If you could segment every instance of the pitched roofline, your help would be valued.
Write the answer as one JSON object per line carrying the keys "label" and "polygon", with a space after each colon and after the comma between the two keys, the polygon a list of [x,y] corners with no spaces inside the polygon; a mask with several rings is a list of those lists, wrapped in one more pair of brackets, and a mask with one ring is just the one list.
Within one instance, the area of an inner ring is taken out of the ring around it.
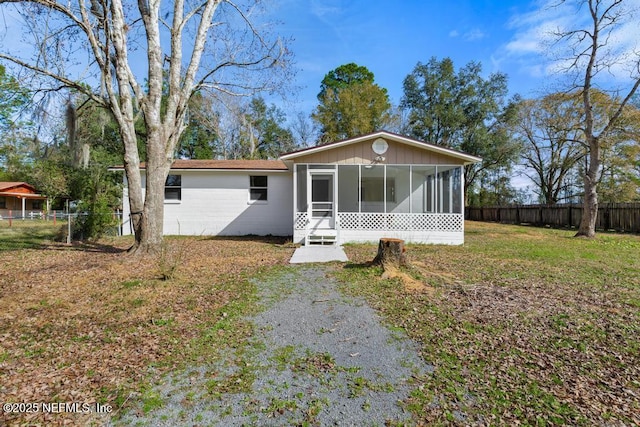
{"label": "pitched roofline", "polygon": [[26,182],[14,182],[8,181],[10,182],[0,182],[0,191],[1,191],[22,186],[26,186],[27,187],[35,192],[36,188],[32,185]]}
{"label": "pitched roofline", "polygon": [[313,147],[303,149],[284,154],[280,156],[280,160],[291,160],[303,156],[364,141],[376,137],[385,137],[393,141],[432,151],[464,160],[466,164],[471,163],[476,163],[482,161],[481,158],[464,152],[424,142],[404,136],[386,131],[377,131],[377,132]]}

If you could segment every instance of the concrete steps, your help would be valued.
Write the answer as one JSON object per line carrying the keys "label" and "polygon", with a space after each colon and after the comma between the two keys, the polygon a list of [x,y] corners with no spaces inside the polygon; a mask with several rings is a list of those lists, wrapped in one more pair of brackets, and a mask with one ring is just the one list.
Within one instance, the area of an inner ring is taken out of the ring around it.
{"label": "concrete steps", "polygon": [[337,230],[331,229],[316,229],[314,230],[310,230],[307,236],[305,241],[305,245],[335,245],[337,242]]}

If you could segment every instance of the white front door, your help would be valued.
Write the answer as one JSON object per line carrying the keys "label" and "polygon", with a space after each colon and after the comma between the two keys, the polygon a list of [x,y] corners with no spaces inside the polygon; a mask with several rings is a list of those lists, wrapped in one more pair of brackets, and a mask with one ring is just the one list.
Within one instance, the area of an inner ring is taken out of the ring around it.
{"label": "white front door", "polygon": [[335,225],[334,180],[335,172],[310,172],[309,183],[308,200],[310,224],[310,229],[334,229]]}

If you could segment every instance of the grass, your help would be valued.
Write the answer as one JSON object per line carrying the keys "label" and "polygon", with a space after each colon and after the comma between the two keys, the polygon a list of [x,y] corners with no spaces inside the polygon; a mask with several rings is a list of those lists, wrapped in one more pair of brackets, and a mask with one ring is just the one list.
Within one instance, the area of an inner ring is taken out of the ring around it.
{"label": "grass", "polygon": [[[132,241],[130,237],[106,238],[97,243],[66,245],[50,241],[57,231],[50,223],[29,222],[23,227],[17,227],[15,221],[11,230],[0,228],[0,317],[0,402],[101,402],[113,405],[115,415],[134,405],[142,412],[152,411],[164,404],[159,397],[149,391],[156,380],[169,371],[228,359],[223,349],[234,349],[233,363],[242,366],[253,330],[244,317],[259,310],[257,292],[250,278],[287,264],[294,249],[280,239],[166,238],[166,250],[158,257],[136,257],[125,254]],[[0,425],[44,423],[48,425],[91,424],[90,415],[62,414],[37,415],[0,413]],[[213,393],[246,388],[252,381],[253,370],[241,369],[230,379],[222,379],[209,390]]]}
{"label": "grass", "polygon": [[55,228],[52,221],[32,220],[12,220],[10,227],[8,219],[0,220],[0,252],[4,251],[40,248],[54,238],[59,230],[65,222],[58,221]]}
{"label": "grass", "polygon": [[591,240],[573,238],[570,231],[467,222],[465,246],[408,245],[408,255],[415,266],[409,273],[430,286],[431,292],[408,292],[398,280],[380,280],[381,269],[365,265],[376,255],[374,245],[355,245],[346,247],[351,262],[338,273],[346,293],[364,296],[386,319],[392,328],[401,328],[420,345],[423,358],[436,367],[433,375],[417,380],[411,396],[405,403],[420,422],[430,425],[465,425],[475,423],[493,425],[637,425],[640,421],[640,310],[640,237],[631,235],[601,234]]}
{"label": "grass", "polygon": [[[419,425],[640,425],[640,256],[640,237],[601,233],[594,240],[575,239],[569,231],[466,222],[465,246],[408,245],[408,255],[414,266],[408,275],[428,285],[427,291],[408,291],[399,280],[380,280],[381,268],[366,265],[376,254],[376,245],[349,245],[346,249],[352,261],[337,272],[345,293],[364,296],[394,330],[403,330],[419,344],[423,358],[435,367],[434,374],[413,378],[411,395],[404,403]],[[212,374],[206,386],[210,398],[222,393],[246,391],[257,373],[251,365],[254,329],[245,317],[262,309],[252,278],[289,274],[287,263],[293,249],[282,241],[267,239],[168,238],[165,252],[158,258],[131,257],[125,253],[131,238],[108,238],[90,245],[52,243],[56,231],[49,222],[15,221],[11,230],[0,220],[0,225],[0,322],[0,402],[98,402],[111,404],[117,413],[135,404],[144,413],[165,405],[160,396],[149,391],[153,383],[166,372],[230,359],[236,368],[230,376]],[[327,353],[299,353],[287,346],[275,351],[272,362],[279,368],[291,367],[300,374],[324,378],[341,369]],[[77,414],[53,414],[45,420],[0,412],[0,424],[90,424]],[[389,386],[351,373],[350,393],[357,397]],[[293,410],[296,400],[272,400],[267,410],[276,413]],[[319,400],[306,408],[311,425],[327,403]]]}

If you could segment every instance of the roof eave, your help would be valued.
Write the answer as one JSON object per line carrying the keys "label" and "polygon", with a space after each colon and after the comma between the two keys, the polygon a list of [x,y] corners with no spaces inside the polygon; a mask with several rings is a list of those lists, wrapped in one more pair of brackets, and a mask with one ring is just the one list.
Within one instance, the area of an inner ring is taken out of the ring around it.
{"label": "roof eave", "polygon": [[187,171],[199,171],[203,172],[203,171],[226,172],[260,172],[264,173],[269,172],[275,172],[284,173],[289,172],[289,169],[263,169],[241,168],[171,168],[170,171],[178,171],[182,172]]}
{"label": "roof eave", "polygon": [[10,184],[8,185],[2,186],[0,187],[0,191],[5,191],[21,187],[26,187],[34,191],[35,191],[35,186],[32,185],[26,182],[5,182],[5,184]]}
{"label": "roof eave", "polygon": [[[170,171],[178,171],[182,172],[187,171],[198,171],[203,172],[203,171],[226,172],[241,172],[239,171],[248,172],[276,172],[285,173],[291,171],[287,168],[276,169],[260,168],[171,168]],[[124,167],[111,167],[106,170],[113,172],[120,172],[124,171]],[[141,166],[140,171],[147,169]]]}
{"label": "roof eave", "polygon": [[12,197],[28,199],[43,199],[41,200],[47,199],[47,197],[40,194],[32,193],[15,193],[3,191],[0,191],[0,196],[7,197]]}

